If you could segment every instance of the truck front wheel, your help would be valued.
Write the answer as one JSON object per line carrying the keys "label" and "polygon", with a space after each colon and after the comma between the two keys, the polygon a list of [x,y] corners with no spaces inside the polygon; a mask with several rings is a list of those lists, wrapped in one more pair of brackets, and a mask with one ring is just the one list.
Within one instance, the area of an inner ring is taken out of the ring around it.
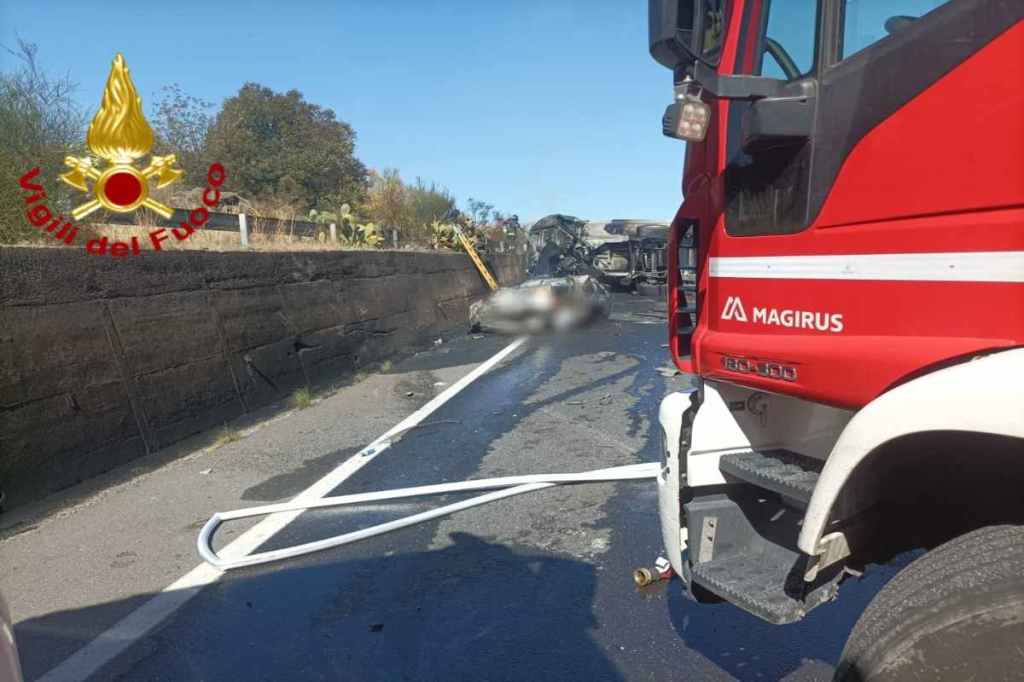
{"label": "truck front wheel", "polygon": [[875,596],[856,624],[846,644],[834,679],[843,682],[886,682],[898,680],[1016,680],[1024,669],[1024,526],[1002,525],[987,527],[962,535],[940,546],[909,564]]}

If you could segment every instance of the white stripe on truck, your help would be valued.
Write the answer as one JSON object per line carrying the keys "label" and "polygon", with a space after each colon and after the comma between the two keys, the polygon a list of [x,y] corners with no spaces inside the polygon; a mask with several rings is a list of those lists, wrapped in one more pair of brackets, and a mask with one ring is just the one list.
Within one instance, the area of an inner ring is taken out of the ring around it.
{"label": "white stripe on truck", "polygon": [[725,278],[918,281],[997,282],[1024,283],[1024,251],[992,251],[988,252],[959,252],[789,256],[751,257],[710,257],[710,277]]}

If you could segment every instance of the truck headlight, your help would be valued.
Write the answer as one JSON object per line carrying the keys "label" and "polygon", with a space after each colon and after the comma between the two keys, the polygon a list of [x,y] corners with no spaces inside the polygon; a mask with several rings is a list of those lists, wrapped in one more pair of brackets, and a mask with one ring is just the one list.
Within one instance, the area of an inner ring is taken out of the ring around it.
{"label": "truck headlight", "polygon": [[688,141],[699,142],[703,141],[706,136],[711,114],[710,107],[694,94],[688,93],[678,93],[675,102],[667,107],[662,122],[663,134],[667,136]]}

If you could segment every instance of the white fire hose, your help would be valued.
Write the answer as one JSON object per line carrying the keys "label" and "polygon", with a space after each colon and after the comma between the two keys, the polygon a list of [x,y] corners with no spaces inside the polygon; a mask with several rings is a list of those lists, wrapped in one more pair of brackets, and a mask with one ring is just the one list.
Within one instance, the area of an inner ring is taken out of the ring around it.
{"label": "white fire hose", "polygon": [[[571,474],[545,474],[502,477],[443,484],[438,484],[315,499],[296,499],[288,502],[215,513],[200,531],[197,541],[199,554],[206,562],[223,571],[297,557],[315,552],[356,542],[501,499],[562,484],[650,479],[657,476],[660,468],[657,463],[642,463]],[[491,490],[495,491],[430,510],[333,537],[279,549],[251,554],[237,559],[222,559],[212,548],[212,537],[222,522],[270,514],[424,496],[465,492],[473,490]]]}

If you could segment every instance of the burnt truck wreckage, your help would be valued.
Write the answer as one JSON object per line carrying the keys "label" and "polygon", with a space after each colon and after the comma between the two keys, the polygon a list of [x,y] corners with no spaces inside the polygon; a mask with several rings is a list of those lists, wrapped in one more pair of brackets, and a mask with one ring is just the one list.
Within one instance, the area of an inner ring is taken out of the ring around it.
{"label": "burnt truck wreckage", "polygon": [[487,330],[502,333],[542,333],[548,331],[564,331],[581,326],[610,313],[609,287],[632,289],[655,295],[662,294],[667,272],[665,251],[668,234],[668,225],[649,221],[614,220],[609,222],[587,222],[572,216],[552,214],[534,223],[529,231],[534,257],[530,271],[531,279],[517,286],[499,289],[488,298],[472,304],[469,315],[471,331]]}
{"label": "burnt truck wreckage", "polygon": [[552,214],[537,221],[529,228],[529,239],[536,255],[531,273],[537,276],[588,274],[612,287],[630,289],[665,285],[667,270],[666,250],[668,235],[668,224],[655,221],[617,219],[610,221],[585,221],[577,217],[560,214]]}

